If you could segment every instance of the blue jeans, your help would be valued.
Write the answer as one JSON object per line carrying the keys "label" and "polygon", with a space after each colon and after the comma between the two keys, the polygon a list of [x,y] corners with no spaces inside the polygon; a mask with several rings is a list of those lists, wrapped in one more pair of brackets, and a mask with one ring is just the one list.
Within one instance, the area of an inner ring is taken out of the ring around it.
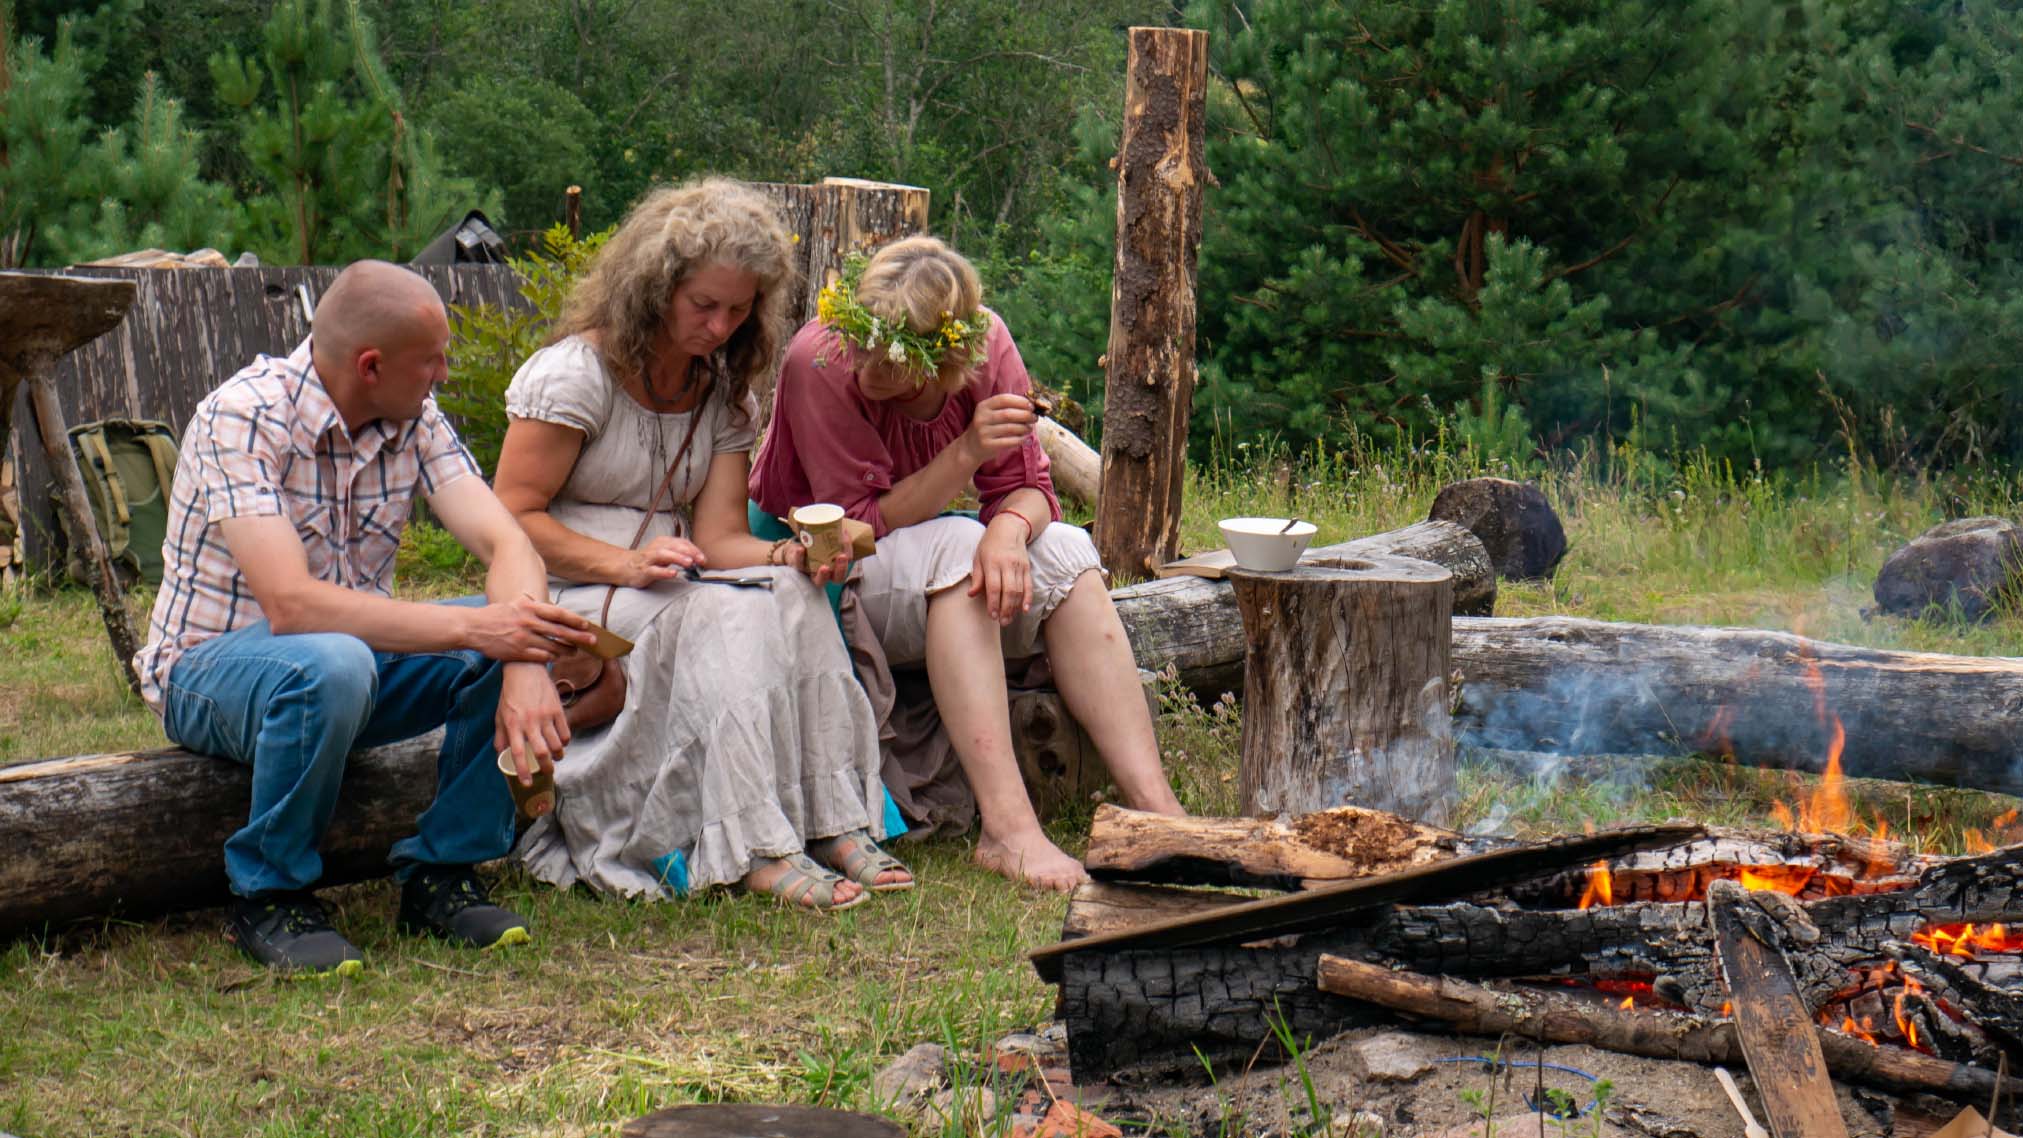
{"label": "blue jeans", "polygon": [[349,751],[414,737],[447,726],[437,764],[436,797],[418,820],[417,833],[394,844],[389,858],[402,881],[419,865],[462,865],[505,856],[514,841],[514,807],[504,779],[494,767],[494,720],[502,679],[501,665],[471,650],[396,655],[374,651],[354,636],[327,633],[276,635],[265,621],[207,640],[181,657],[171,670],[164,696],[164,727],[169,738],[188,749],[249,764],[253,771],[250,822],[225,843],[226,869],[232,893],[247,897],[310,887],[322,876],[321,841],[332,815]]}

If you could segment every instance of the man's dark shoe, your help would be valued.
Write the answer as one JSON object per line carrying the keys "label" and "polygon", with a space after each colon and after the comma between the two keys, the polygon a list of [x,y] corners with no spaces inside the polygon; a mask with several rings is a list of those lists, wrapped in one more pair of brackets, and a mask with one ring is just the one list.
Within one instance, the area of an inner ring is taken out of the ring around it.
{"label": "man's dark shoe", "polygon": [[430,866],[418,868],[403,886],[397,926],[404,932],[430,934],[465,946],[481,948],[527,943],[531,939],[525,919],[490,902],[483,883],[469,866]]}
{"label": "man's dark shoe", "polygon": [[278,971],[299,976],[353,975],[363,970],[363,955],[329,924],[324,908],[311,892],[299,891],[236,899],[227,922],[226,936],[252,959]]}

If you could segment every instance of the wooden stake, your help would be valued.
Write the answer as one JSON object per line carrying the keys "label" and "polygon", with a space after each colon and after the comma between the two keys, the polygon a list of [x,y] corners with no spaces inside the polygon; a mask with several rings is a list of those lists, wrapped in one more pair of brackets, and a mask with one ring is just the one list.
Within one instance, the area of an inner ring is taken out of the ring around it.
{"label": "wooden stake", "polygon": [[1101,561],[1114,572],[1142,578],[1176,556],[1188,428],[1195,377],[1196,279],[1204,184],[1208,178],[1203,156],[1208,35],[1196,30],[1136,26],[1129,32],[1129,57],[1122,137],[1118,158],[1118,219],[1111,322],[1107,353],[1102,483],[1095,535]]}
{"label": "wooden stake", "polygon": [[565,192],[565,224],[570,233],[572,240],[581,240],[581,199],[582,191],[580,185],[570,185]]}

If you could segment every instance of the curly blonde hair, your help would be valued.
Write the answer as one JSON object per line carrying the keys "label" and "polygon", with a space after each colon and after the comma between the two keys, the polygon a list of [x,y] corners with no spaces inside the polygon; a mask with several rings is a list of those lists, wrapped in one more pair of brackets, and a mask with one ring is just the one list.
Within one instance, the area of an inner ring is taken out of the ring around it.
{"label": "curly blonde hair", "polygon": [[[889,243],[871,256],[856,285],[855,300],[879,319],[903,325],[922,336],[937,331],[949,317],[964,321],[980,309],[982,296],[981,279],[972,264],[940,239],[918,235]],[[973,356],[963,352],[945,352],[937,369],[934,383],[949,393],[965,386],[974,370]]]}
{"label": "curly blonde hair", "polygon": [[727,178],[711,177],[654,189],[637,201],[573,288],[563,308],[554,339],[595,331],[605,366],[620,379],[644,379],[675,288],[692,273],[711,266],[725,266],[752,273],[759,281],[751,315],[710,359],[691,360],[690,381],[714,375],[730,407],[741,414],[752,383],[770,372],[785,338],[792,287],[797,275],[791,260],[791,241],[773,205],[758,192]]}

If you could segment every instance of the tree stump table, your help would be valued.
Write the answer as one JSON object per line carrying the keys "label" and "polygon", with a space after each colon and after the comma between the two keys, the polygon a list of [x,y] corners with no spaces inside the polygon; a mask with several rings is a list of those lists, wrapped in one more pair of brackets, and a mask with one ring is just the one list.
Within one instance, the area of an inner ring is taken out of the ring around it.
{"label": "tree stump table", "polygon": [[1310,560],[1282,573],[1229,570],[1246,640],[1240,775],[1242,809],[1249,815],[1306,813],[1347,804],[1377,808],[1436,825],[1446,824],[1455,788],[1454,744],[1450,724],[1449,684],[1453,580],[1449,570],[1425,561],[1383,556]]}
{"label": "tree stump table", "polygon": [[108,550],[92,516],[83,481],[70,446],[67,427],[53,383],[55,365],[62,356],[118,326],[133,303],[138,286],[133,281],[40,274],[0,273],[0,460],[4,460],[16,390],[25,383],[38,434],[73,534],[88,545],[81,556],[119,663],[130,687],[138,693],[139,684],[131,659],[141,646]]}

